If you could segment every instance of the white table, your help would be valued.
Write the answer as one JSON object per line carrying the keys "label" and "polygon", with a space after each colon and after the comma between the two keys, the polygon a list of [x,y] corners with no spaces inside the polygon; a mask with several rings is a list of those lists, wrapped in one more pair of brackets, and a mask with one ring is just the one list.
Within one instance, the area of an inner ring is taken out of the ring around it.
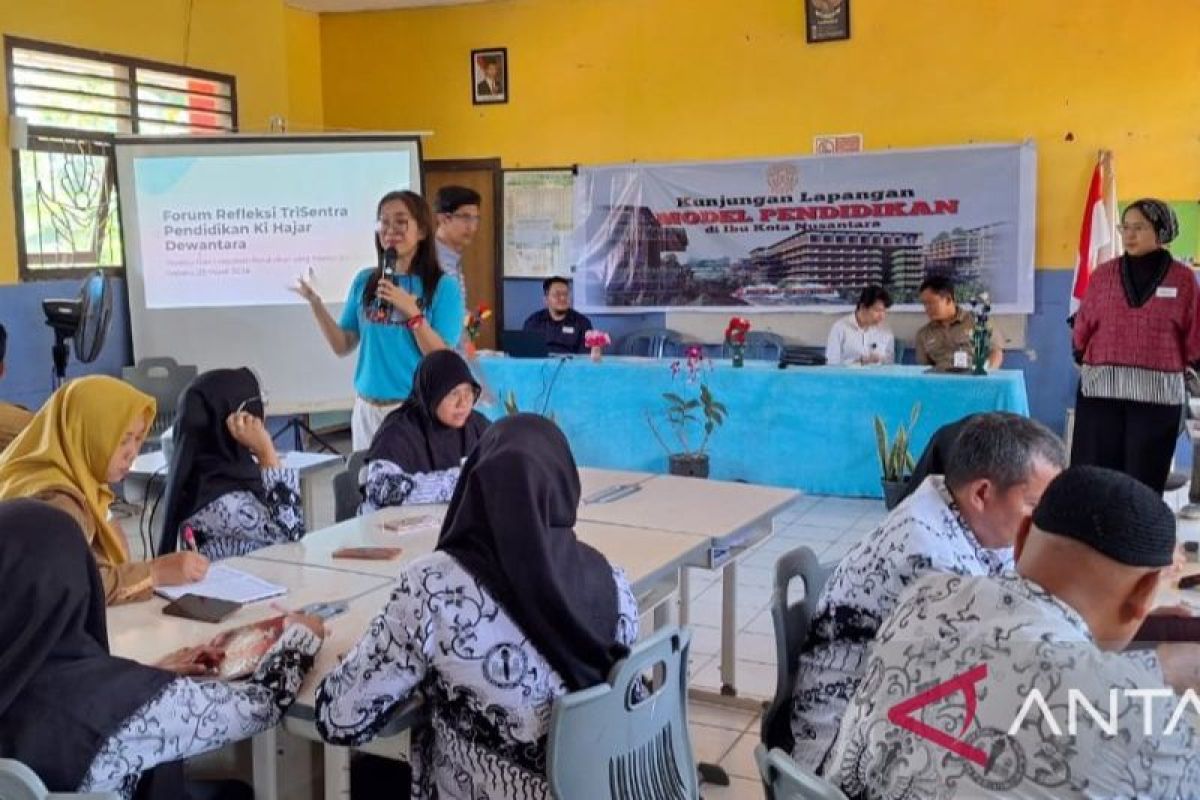
{"label": "white table", "polygon": [[[311,530],[314,525],[314,480],[330,470],[343,466],[345,462],[342,456],[329,454],[300,451],[290,451],[279,454],[283,467],[298,470],[301,483],[301,490],[306,529]],[[162,450],[139,454],[125,480],[146,483],[146,503],[150,502],[150,487],[159,477],[165,481],[168,466]]]}
{"label": "white table", "polygon": [[[318,657],[318,665],[325,664],[323,671],[311,670],[302,691],[311,697],[320,678],[363,632],[367,620],[381,607],[393,583],[387,578],[303,565],[241,557],[222,562],[271,582],[289,587],[287,593],[271,600],[246,605],[221,623],[211,624],[164,615],[161,611],[167,602],[158,596],[146,602],[109,607],[107,617],[112,654],[145,663],[153,663],[177,649],[202,644],[224,631],[279,615],[278,606],[295,609],[314,602],[340,600],[349,601],[350,611],[328,622],[329,635]],[[276,732],[274,728],[255,737],[252,744],[255,796],[264,800],[274,800],[278,795],[276,760]]]}
{"label": "white table", "polygon": [[[736,696],[736,646],[737,560],[746,550],[772,535],[773,517],[796,501],[801,494],[794,490],[720,481],[583,468],[580,477],[587,489],[577,515],[582,521],[674,531],[698,536],[708,541],[706,560],[691,565],[722,570],[722,601],[721,694]],[[588,503],[587,499],[606,488],[620,485],[636,487],[634,491],[611,501]],[[683,569],[680,580],[680,625],[687,625],[690,596],[687,571]]]}

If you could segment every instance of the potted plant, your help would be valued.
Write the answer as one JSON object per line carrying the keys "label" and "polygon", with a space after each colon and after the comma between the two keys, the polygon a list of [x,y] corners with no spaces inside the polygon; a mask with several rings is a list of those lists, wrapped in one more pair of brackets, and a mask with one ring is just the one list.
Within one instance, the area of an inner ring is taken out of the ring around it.
{"label": "potted plant", "polygon": [[877,414],[874,418],[874,425],[878,455],[881,466],[881,480],[886,508],[890,511],[897,505],[915,465],[909,448],[911,443],[912,432],[919,417],[921,403],[914,403],[907,426],[902,423],[897,427],[895,435],[889,443],[885,422]]}
{"label": "potted plant", "polygon": [[981,293],[971,303],[974,319],[974,326],[972,332],[972,343],[973,375],[986,375],[988,360],[991,353],[991,341],[992,333],[988,325],[988,319],[991,311],[990,298],[987,293]]}
{"label": "potted plant", "polygon": [[585,332],[585,347],[590,349],[591,361],[599,363],[602,358],[603,348],[611,344],[611,338],[606,332],[594,329]]}
{"label": "potted plant", "polygon": [[[686,397],[676,392],[663,392],[666,419],[679,444],[679,450],[673,450],[657,429],[649,412],[646,416],[649,427],[657,440],[668,454],[670,475],[707,478],[711,469],[707,446],[712,434],[724,421],[728,413],[726,406],[716,400],[709,387],[701,376],[707,367],[702,351],[697,345],[688,349],[685,362],[674,361],[671,366],[673,378],[686,371],[686,386],[699,386],[695,396]],[[697,447],[692,447],[693,429],[699,427],[703,432]]]}
{"label": "potted plant", "polygon": [[476,351],[476,342],[481,331],[483,321],[492,316],[492,310],[485,304],[481,303],[475,312],[468,311],[464,320],[464,327],[467,338],[466,347],[465,347],[468,358],[474,358]]}
{"label": "potted plant", "polygon": [[725,332],[725,341],[732,353],[732,367],[739,368],[744,367],[744,355],[747,335],[751,328],[749,320],[735,316],[730,319]]}

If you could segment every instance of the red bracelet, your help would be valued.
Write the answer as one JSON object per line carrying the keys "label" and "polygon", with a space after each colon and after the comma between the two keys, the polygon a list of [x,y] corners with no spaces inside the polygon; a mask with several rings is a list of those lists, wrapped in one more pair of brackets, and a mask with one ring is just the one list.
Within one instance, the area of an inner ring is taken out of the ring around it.
{"label": "red bracelet", "polygon": [[424,324],[426,320],[424,313],[420,313],[408,319],[405,324],[410,330],[414,330]]}

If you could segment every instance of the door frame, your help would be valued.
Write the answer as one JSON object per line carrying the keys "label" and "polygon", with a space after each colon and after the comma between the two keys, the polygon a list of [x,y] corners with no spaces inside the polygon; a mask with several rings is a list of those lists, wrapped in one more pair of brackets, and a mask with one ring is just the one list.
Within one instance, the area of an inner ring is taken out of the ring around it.
{"label": "door frame", "polygon": [[[503,186],[501,160],[497,157],[483,159],[465,159],[425,160],[423,164],[425,173],[432,169],[439,172],[476,171],[490,171],[492,175],[492,204],[495,219],[494,230],[495,271],[494,278],[495,307],[492,312],[495,325],[497,347],[501,346],[502,334],[504,327],[504,273],[503,228],[504,224],[503,209]],[[434,205],[434,197],[429,197],[430,206]]]}

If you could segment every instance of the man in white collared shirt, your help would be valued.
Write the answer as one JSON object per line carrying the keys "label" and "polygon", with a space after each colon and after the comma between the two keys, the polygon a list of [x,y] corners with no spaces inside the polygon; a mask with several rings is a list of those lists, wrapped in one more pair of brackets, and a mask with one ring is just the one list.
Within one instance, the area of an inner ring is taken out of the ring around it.
{"label": "man in white collared shirt", "polygon": [[862,290],[856,307],[853,313],[836,321],[829,334],[826,351],[826,362],[831,365],[866,364],[890,364],[895,362],[895,337],[884,323],[892,301],[888,292],[881,286],[867,286]]}

